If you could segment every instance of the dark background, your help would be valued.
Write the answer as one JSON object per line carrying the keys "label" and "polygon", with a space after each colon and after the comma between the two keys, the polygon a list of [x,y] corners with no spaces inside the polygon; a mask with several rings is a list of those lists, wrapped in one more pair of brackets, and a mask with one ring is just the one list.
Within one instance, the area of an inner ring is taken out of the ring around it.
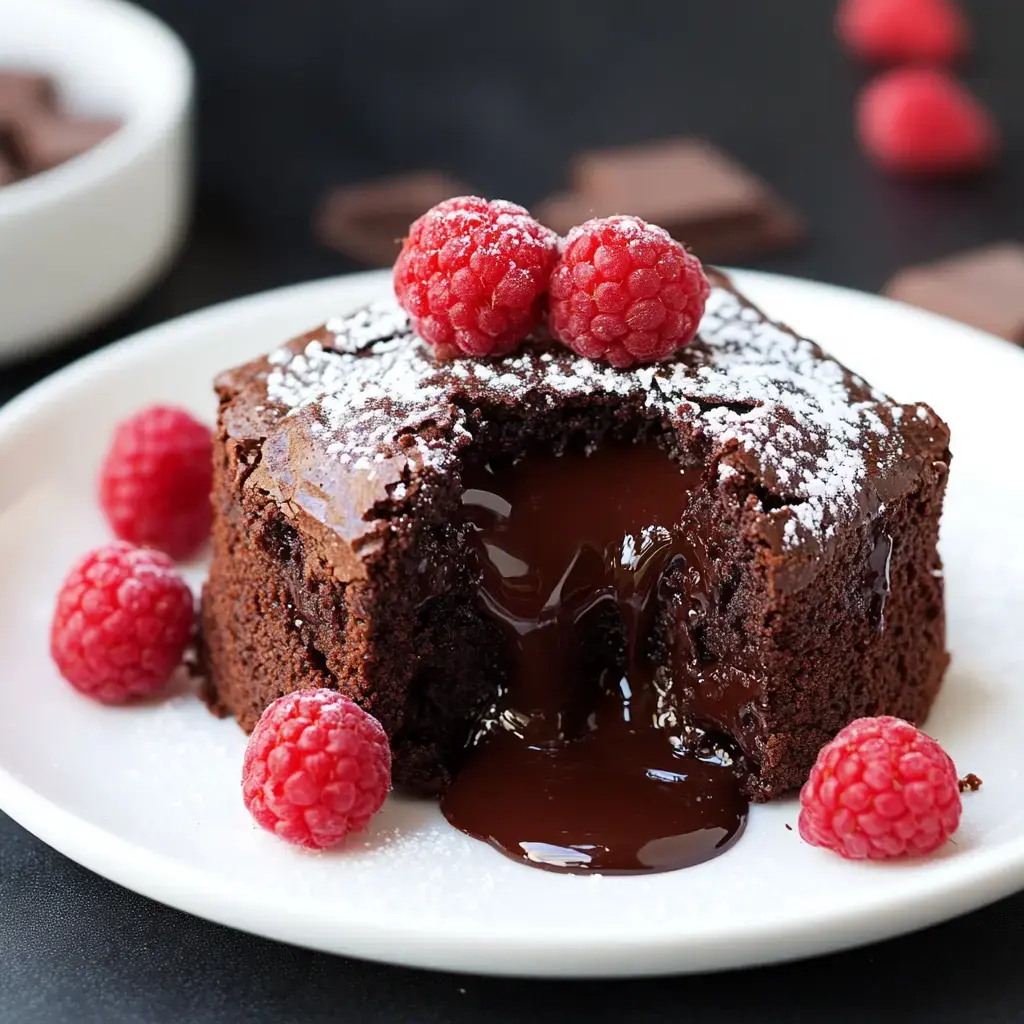
{"label": "dark background", "polygon": [[[841,56],[831,36],[832,0],[590,0],[520,0],[514,6],[439,0],[418,4],[387,0],[148,0],[146,5],[178,29],[193,52],[199,71],[199,186],[194,224],[182,256],[163,282],[117,321],[42,358],[0,370],[0,402],[86,350],[191,309],[261,289],[357,268],[314,243],[308,223],[317,199],[332,185],[414,168],[446,169],[481,192],[530,204],[563,185],[567,160],[580,148],[690,132],[708,136],[766,178],[807,217],[811,239],[797,251],[749,264],[876,291],[899,266],[1024,233],[1024,7],[1008,0],[968,1],[978,51],[962,74],[998,116],[1008,148],[1000,170],[975,182],[926,186],[888,181],[860,158],[852,134],[853,100],[868,74]],[[300,951],[199,921],[109,884],[54,853],[0,814],[0,1023],[259,1021],[457,1022],[568,1021],[945,1021],[996,1022],[1024,1020],[1024,895],[916,936],[802,964],[718,976],[621,983],[539,983],[426,974]]]}

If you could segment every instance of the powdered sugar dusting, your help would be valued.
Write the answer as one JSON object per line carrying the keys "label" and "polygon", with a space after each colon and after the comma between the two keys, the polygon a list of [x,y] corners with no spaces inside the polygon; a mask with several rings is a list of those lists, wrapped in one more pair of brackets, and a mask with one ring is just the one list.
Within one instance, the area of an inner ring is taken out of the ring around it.
{"label": "powdered sugar dusting", "polygon": [[[671,237],[665,229],[657,225],[647,223],[640,218],[630,215],[618,215],[612,217],[599,219],[605,224],[614,224],[619,236],[627,241],[640,240],[654,235],[660,237],[664,241],[671,241]],[[564,248],[570,247],[578,238],[587,233],[594,221],[588,221],[580,225],[571,228],[564,241]]]}
{"label": "powdered sugar dusting", "polygon": [[714,287],[696,341],[676,361],[622,371],[578,357],[565,349],[528,349],[493,362],[458,359],[440,370],[423,342],[412,334],[404,313],[393,303],[380,303],[327,323],[328,336],[284,357],[275,352],[267,379],[267,399],[295,411],[312,407],[323,426],[324,458],[344,456],[357,471],[395,456],[404,457],[412,469],[443,469],[472,438],[467,409],[523,401],[546,391],[629,396],[669,422],[696,424],[719,448],[732,452],[730,463],[757,466],[758,475],[789,511],[782,539],[787,546],[797,545],[806,534],[823,542],[834,532],[837,519],[855,509],[870,457],[880,462],[899,453],[894,433],[879,412],[892,409],[809,342],[769,322],[727,288]]}
{"label": "powdered sugar dusting", "polygon": [[404,312],[393,302],[377,302],[369,305],[343,318],[331,318],[324,327],[335,336],[334,349],[340,352],[356,353],[374,342],[387,339],[407,330],[408,322]]}

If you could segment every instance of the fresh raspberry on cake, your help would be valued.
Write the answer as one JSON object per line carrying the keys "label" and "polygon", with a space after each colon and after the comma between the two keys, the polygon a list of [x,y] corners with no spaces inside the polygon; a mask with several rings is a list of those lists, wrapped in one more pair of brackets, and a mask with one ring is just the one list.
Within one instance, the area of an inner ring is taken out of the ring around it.
{"label": "fresh raspberry on cake", "polygon": [[365,828],[383,804],[391,783],[391,754],[388,739],[380,723],[351,700],[330,689],[297,690],[274,701],[264,711],[250,737],[244,758],[242,776],[243,801],[257,823],[286,841],[311,849],[324,849]]}
{"label": "fresh raspberry on cake", "polygon": [[116,536],[136,544],[159,548],[177,560],[194,554],[209,536],[212,513],[209,499],[212,483],[212,441],[209,428],[181,409],[156,404],[119,423],[101,470],[99,501]]}
{"label": "fresh raspberry on cake", "polygon": [[394,287],[399,303],[409,315],[415,331],[431,345],[439,357],[448,358],[461,354],[477,357],[505,355],[532,332],[542,319],[542,302],[557,254],[557,235],[532,218],[524,208],[508,202],[469,196],[451,199],[438,204],[413,223],[394,267]]}
{"label": "fresh raspberry on cake", "polygon": [[821,751],[800,796],[799,832],[805,842],[833,850],[848,859],[881,859],[929,854],[942,846],[957,829],[962,811],[957,772],[952,760],[935,740],[900,718],[882,717],[857,719],[841,731]]}
{"label": "fresh raspberry on cake", "polygon": [[845,0],[838,8],[836,26],[839,37],[855,56],[874,63],[951,63],[966,53],[970,45],[970,30],[964,15],[954,0]]}
{"label": "fresh raspberry on cake", "polygon": [[194,604],[191,592],[167,555],[155,550],[137,548],[123,541],[92,551],[73,568],[60,589],[51,629],[51,654],[62,675],[81,692],[108,703],[120,703],[132,697],[149,694],[164,687],[179,664],[193,632]]}
{"label": "fresh raspberry on cake", "polygon": [[661,228],[629,215],[590,220],[570,231],[551,277],[548,322],[552,335],[580,355],[624,368],[640,363],[650,363],[668,358],[695,337],[711,288],[699,260]]}
{"label": "fresh raspberry on cake", "polygon": [[947,72],[928,68],[901,68],[884,73],[867,86],[858,102],[857,121],[862,147],[879,165],[893,172],[910,175],[929,176],[964,174],[982,169],[993,162],[999,147],[999,134],[996,124],[984,106]]}

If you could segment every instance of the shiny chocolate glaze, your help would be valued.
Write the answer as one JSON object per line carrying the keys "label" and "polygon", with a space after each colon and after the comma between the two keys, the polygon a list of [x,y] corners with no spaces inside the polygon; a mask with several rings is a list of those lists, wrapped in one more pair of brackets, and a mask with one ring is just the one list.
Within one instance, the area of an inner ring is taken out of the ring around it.
{"label": "shiny chocolate glaze", "polygon": [[504,632],[512,660],[509,680],[479,724],[470,755],[441,803],[449,822],[514,857],[549,869],[617,873],[662,871],[697,864],[730,848],[744,828],[747,804],[741,791],[742,763],[734,743],[686,723],[658,662],[665,646],[658,624],[683,579],[690,599],[708,599],[701,579],[712,522],[691,514],[703,489],[700,469],[682,469],[653,443],[605,445],[594,454],[532,455],[513,466],[488,465],[466,474],[462,499],[481,573],[478,597]]}
{"label": "shiny chocolate glaze", "polygon": [[880,526],[875,528],[872,550],[868,560],[868,578],[864,589],[869,596],[871,620],[880,633],[885,628],[885,609],[886,601],[891,589],[891,567],[894,544],[893,535]]}

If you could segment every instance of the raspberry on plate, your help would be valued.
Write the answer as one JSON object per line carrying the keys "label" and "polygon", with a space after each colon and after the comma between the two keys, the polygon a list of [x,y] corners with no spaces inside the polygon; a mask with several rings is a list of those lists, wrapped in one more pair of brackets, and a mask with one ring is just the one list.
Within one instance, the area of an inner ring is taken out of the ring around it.
{"label": "raspberry on plate", "polygon": [[949,64],[965,54],[970,46],[970,28],[961,10],[954,0],[844,0],[837,12],[836,26],[837,34],[849,50],[861,59],[875,63],[926,63]]}
{"label": "raspberry on plate", "polygon": [[694,338],[711,288],[699,260],[661,228],[629,215],[589,220],[570,231],[551,277],[548,323],[553,336],[586,358],[605,361],[619,368],[666,359]]}
{"label": "raspberry on plate", "polygon": [[394,267],[394,289],[400,305],[406,310],[417,333],[431,345],[439,357],[448,358],[461,354],[478,357],[506,355],[541,322],[543,298],[557,253],[557,235],[532,218],[524,208],[508,202],[469,196],[450,199],[438,204],[413,223]]}
{"label": "raspberry on plate", "polygon": [[823,747],[800,795],[799,833],[806,842],[833,850],[848,859],[881,859],[929,854],[939,848],[957,829],[962,811],[956,767],[938,743],[909,723],[889,716],[855,720]]}
{"label": "raspberry on plate", "polygon": [[136,547],[121,541],[92,551],[73,568],[61,587],[51,628],[51,654],[62,675],[81,692],[107,703],[120,703],[132,697],[149,694],[163,687],[179,664],[193,631],[194,605],[192,593],[165,553]]}
{"label": "raspberry on plate", "polygon": [[861,145],[882,168],[901,174],[927,176],[964,174],[982,169],[993,162],[999,147],[999,131],[989,112],[958,80],[947,72],[935,69],[909,67],[883,73],[865,88],[858,101],[857,120]]}
{"label": "raspberry on plate", "polygon": [[249,738],[242,769],[243,801],[257,823],[286,841],[311,849],[323,849],[336,844],[352,832],[362,831],[383,804],[391,783],[391,755],[388,739],[379,722],[348,698],[330,689],[298,690],[279,698],[267,707]]}
{"label": "raspberry on plate", "polygon": [[193,555],[208,537],[211,523],[212,447],[211,430],[182,409],[154,404],[122,422],[117,427],[100,473],[100,503],[113,531],[121,540],[158,548],[177,560]]}

